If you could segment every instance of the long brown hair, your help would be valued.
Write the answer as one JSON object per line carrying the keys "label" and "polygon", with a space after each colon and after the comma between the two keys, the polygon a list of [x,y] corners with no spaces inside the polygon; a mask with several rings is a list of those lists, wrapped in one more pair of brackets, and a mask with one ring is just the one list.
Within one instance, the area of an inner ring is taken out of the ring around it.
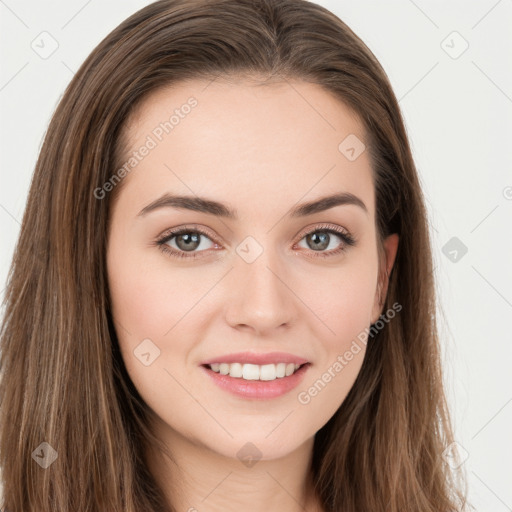
{"label": "long brown hair", "polygon": [[[122,135],[129,115],[142,99],[158,88],[187,79],[212,79],[218,76],[254,76],[302,79],[319,85],[353,108],[364,124],[373,170],[379,243],[390,233],[399,233],[400,242],[383,309],[398,302],[402,311],[370,338],[361,372],[340,408],[315,437],[312,471],[316,490],[325,511],[454,512],[466,504],[461,475],[453,473],[442,454],[454,440],[442,383],[431,248],[425,204],[399,107],[385,72],[369,49],[341,20],[324,8],[304,0],[160,0],[145,7],[120,24],[92,52],[71,81],[49,125],[36,166],[6,288],[5,313],[1,331],[0,456],[4,493],[2,506],[13,512],[70,511],[149,512],[172,510],[147,467],[144,456],[149,443],[158,443],[147,427],[150,412],[128,376],[121,357],[110,307],[105,258],[110,212],[123,181],[102,199],[97,194],[121,166],[126,145]],[[35,459],[53,455],[58,457],[46,470]]]}

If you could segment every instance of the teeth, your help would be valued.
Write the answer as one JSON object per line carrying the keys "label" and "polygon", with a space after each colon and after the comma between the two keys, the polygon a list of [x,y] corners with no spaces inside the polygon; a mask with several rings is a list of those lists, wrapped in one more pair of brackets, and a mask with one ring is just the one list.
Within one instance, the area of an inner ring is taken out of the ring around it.
{"label": "teeth", "polygon": [[301,366],[298,364],[289,363],[289,364],[284,363],[260,365],[235,363],[230,364],[226,363],[214,363],[208,366],[215,372],[237,378],[242,378],[246,380],[256,380],[269,381],[291,375]]}
{"label": "teeth", "polygon": [[[242,368],[242,377],[246,380],[259,380],[260,378],[260,368],[258,365],[250,364],[244,364]],[[230,366],[232,367],[237,365],[237,363],[235,363]],[[231,371],[230,372],[230,376],[232,376]],[[236,372],[235,375],[233,376],[236,376]]]}
{"label": "teeth", "polygon": [[285,377],[286,373],[286,364],[284,363],[280,363],[276,365],[276,377],[279,378]]}
{"label": "teeth", "polygon": [[232,377],[241,378],[243,375],[243,367],[241,364],[237,363],[232,363],[234,364],[228,365],[229,371],[229,375]]}

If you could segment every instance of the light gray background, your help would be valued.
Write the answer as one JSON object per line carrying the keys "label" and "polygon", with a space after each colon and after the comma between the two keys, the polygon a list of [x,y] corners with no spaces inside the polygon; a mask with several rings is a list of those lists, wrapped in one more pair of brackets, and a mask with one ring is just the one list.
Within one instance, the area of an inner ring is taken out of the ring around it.
{"label": "light gray background", "polygon": [[[464,455],[472,502],[478,510],[489,512],[512,511],[512,443],[510,434],[512,422],[512,336],[509,329],[512,316],[512,156],[510,150],[512,130],[512,0],[449,1],[401,0],[382,2],[375,0],[323,1],[317,2],[337,14],[364,40],[386,69],[401,105],[428,203],[434,246],[439,295],[444,315],[441,327],[446,382],[460,453]],[[1,151],[0,222],[1,233],[0,290],[2,295],[37,155],[50,117],[72,75],[100,40],[126,17],[150,2],[138,0],[101,2],[97,0],[0,0],[1,69],[0,73]],[[41,52],[51,50],[52,38],[59,44],[55,52],[45,59],[30,47],[38,45]],[[459,248],[448,243],[454,236],[468,248],[464,256]]]}

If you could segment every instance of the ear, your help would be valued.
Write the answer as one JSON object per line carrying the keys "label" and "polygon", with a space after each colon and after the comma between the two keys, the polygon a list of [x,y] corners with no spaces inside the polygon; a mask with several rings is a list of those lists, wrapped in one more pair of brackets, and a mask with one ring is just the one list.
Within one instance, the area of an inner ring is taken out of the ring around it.
{"label": "ear", "polygon": [[383,242],[383,250],[384,254],[382,256],[382,251],[378,251],[381,256],[379,277],[377,285],[372,313],[371,323],[375,323],[379,318],[382,313],[383,306],[387,293],[389,282],[389,274],[390,274],[394,264],[397,252],[399,240],[399,235],[395,233],[388,236]]}

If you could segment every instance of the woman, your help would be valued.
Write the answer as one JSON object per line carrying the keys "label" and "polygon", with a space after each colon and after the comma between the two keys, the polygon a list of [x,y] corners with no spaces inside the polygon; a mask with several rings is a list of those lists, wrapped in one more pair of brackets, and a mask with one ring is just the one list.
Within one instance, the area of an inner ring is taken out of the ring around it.
{"label": "woman", "polygon": [[424,201],[397,101],[384,71],[368,48],[343,22],[325,9],[303,0],[164,0],[148,5],[121,24],[94,49],[68,87],[49,126],[36,167],[6,292],[6,311],[1,336],[1,397],[0,452],[4,493],[2,506],[11,511],[172,511],[178,510],[443,511],[461,510],[466,501],[444,456],[454,442],[441,377],[431,252]]}

